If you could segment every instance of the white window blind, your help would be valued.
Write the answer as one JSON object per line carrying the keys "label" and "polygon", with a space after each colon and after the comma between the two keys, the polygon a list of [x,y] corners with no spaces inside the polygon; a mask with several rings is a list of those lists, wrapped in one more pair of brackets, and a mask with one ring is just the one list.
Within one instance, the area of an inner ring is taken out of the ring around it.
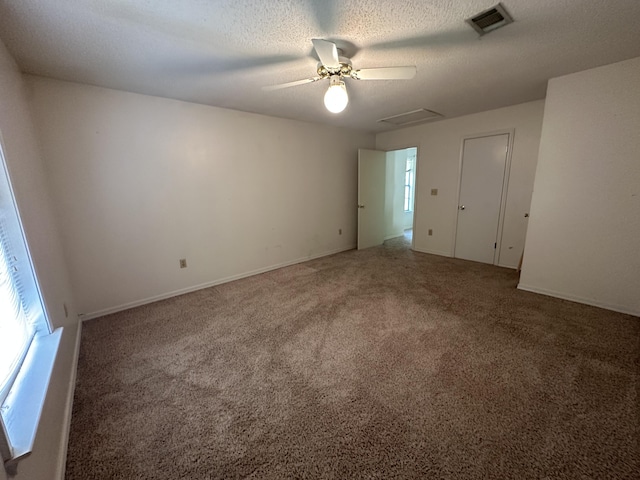
{"label": "white window blind", "polygon": [[5,398],[36,332],[49,331],[23,234],[22,229],[10,184],[3,152],[0,148],[2,164],[0,171],[0,371],[0,405]]}
{"label": "white window blind", "polygon": [[5,218],[0,218],[0,319],[0,378],[0,403],[3,401],[28,349],[35,332],[27,317],[20,295],[20,283],[14,263],[13,259],[18,258],[12,255],[6,232]]}
{"label": "white window blind", "polygon": [[16,473],[17,461],[31,452],[61,335],[61,328],[52,333],[45,312],[12,190],[0,136],[0,456],[9,475]]}

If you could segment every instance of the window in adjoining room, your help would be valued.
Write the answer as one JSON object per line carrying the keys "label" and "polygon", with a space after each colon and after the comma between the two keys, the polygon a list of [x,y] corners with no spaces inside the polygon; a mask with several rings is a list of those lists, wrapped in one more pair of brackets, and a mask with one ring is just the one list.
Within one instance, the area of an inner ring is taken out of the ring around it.
{"label": "window in adjoining room", "polygon": [[413,211],[414,196],[415,184],[415,154],[407,155],[406,164],[405,178],[404,205],[404,211],[409,212]]}

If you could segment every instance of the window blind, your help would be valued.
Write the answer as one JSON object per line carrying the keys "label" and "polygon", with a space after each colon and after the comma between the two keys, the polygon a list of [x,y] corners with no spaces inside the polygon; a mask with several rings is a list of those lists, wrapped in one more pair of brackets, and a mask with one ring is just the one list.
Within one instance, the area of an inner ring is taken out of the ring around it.
{"label": "window blind", "polygon": [[6,396],[7,391],[24,357],[35,332],[26,315],[19,293],[19,287],[16,282],[12,270],[17,267],[11,265],[11,255],[7,239],[5,223],[0,219],[0,362],[0,403]]}
{"label": "window blind", "polygon": [[23,359],[34,336],[41,331],[48,333],[49,328],[45,318],[39,292],[35,280],[10,184],[2,151],[0,150],[1,161],[0,172],[0,406],[6,397]]}
{"label": "window blind", "polygon": [[52,332],[45,310],[14,197],[2,147],[2,137],[0,133],[0,459],[10,478],[16,475],[18,462],[33,450],[36,435],[62,333],[62,327]]}

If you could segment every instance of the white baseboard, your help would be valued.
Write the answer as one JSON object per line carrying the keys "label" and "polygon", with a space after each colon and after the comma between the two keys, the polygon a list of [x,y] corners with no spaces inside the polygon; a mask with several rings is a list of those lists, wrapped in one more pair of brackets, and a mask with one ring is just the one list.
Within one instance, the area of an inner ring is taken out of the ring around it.
{"label": "white baseboard", "polygon": [[422,250],[418,249],[414,249],[414,251],[415,251],[428,254],[443,256],[447,257],[452,258],[452,254],[449,252],[433,250],[427,250],[429,249]]}
{"label": "white baseboard", "polygon": [[[434,250],[424,250],[414,249],[414,251],[430,254],[448,257],[451,258],[455,258],[451,252],[440,251]],[[504,264],[496,264],[495,266],[501,267],[502,268],[506,268],[510,269],[517,270],[517,266],[510,265]]]}
{"label": "white baseboard", "polygon": [[517,287],[520,290],[527,291],[533,293],[545,295],[584,304],[601,308],[621,313],[640,317],[640,311],[629,308],[625,306],[610,304],[593,299],[555,291],[519,283]]}
{"label": "white baseboard", "polygon": [[402,237],[404,236],[404,232],[402,232],[398,233],[392,234],[383,238],[384,241],[395,238]]}
{"label": "white baseboard", "polygon": [[76,380],[81,338],[82,322],[78,321],[71,370],[67,387],[67,396],[65,406],[62,432],[60,445],[62,446],[59,453],[57,474],[56,478],[59,480],[64,480],[65,476],[67,451],[71,424],[71,420]]}
{"label": "white baseboard", "polygon": [[173,297],[189,293],[214,286],[226,283],[259,274],[315,259],[355,249],[356,244],[349,246],[321,253],[322,254],[312,255],[254,270],[226,277],[209,282],[177,290],[108,308],[89,313],[78,315],[82,321],[89,320],[151,303]]}
{"label": "white baseboard", "polygon": [[[424,250],[414,249],[414,251],[430,254],[448,257],[451,258],[455,258],[451,252],[440,251],[434,250]],[[517,269],[517,266],[502,264],[498,264],[494,265],[502,268]]]}
{"label": "white baseboard", "polygon": [[516,270],[517,270],[517,264],[516,266],[507,264],[498,263],[496,266],[500,267],[505,268]]}

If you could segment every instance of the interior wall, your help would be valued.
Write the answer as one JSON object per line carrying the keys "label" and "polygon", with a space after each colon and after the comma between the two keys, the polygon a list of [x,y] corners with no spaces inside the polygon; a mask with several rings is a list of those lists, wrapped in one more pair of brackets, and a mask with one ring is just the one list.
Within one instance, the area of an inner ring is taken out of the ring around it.
{"label": "interior wall", "polygon": [[[65,327],[37,434],[33,453],[19,463],[17,479],[46,480],[58,478],[64,466],[66,447],[66,432],[72,389],[78,320],[55,218],[40,152],[28,106],[27,94],[22,76],[4,45],[0,41],[0,127],[9,174],[27,242],[49,319],[53,327]],[[68,318],[64,312],[65,302],[68,309]]]}
{"label": "interior wall", "polygon": [[[391,150],[414,146],[418,148],[414,230],[414,248],[419,251],[453,257],[457,213],[458,189],[460,177],[460,155],[463,136],[488,133],[508,129],[515,129],[510,175],[501,248],[499,254],[499,265],[516,268],[523,251],[528,219],[524,216],[529,210],[537,160],[544,105],[544,101],[535,101],[508,107],[378,134],[376,138],[376,149]],[[431,189],[438,189],[437,195],[431,195]],[[432,237],[427,234],[430,228],[433,233]]]}
{"label": "interior wall", "polygon": [[640,315],[640,89],[640,57],[630,60],[554,79],[549,82],[535,186],[531,209],[531,221],[527,238],[520,288]]}
{"label": "interior wall", "polygon": [[[374,147],[374,135],[329,127],[31,76],[26,77],[32,92],[32,110],[46,154],[46,166],[63,233],[63,240],[79,310],[86,318],[299,261],[355,247],[357,222],[357,149]],[[187,269],[178,268],[181,258],[187,258]]]}

